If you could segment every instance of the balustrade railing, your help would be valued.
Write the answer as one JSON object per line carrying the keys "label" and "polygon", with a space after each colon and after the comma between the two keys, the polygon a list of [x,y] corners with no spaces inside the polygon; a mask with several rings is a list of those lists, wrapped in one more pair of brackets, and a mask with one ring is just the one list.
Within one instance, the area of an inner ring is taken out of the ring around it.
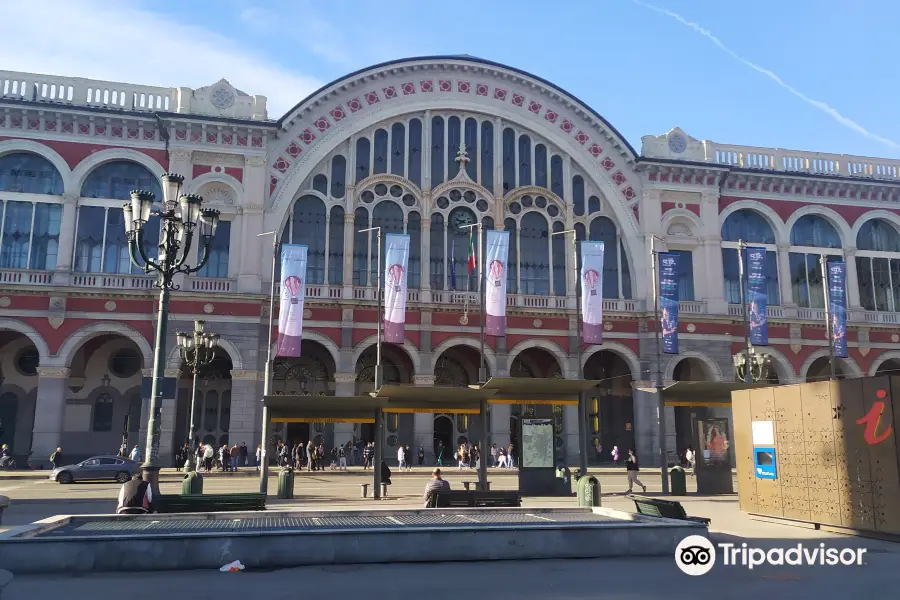
{"label": "balustrade railing", "polygon": [[99,274],[79,274],[72,274],[71,284],[75,287],[85,287],[109,289],[132,290],[148,290],[153,289],[156,282],[156,277],[152,276],[137,275]]}
{"label": "balustrade railing", "polygon": [[0,270],[0,286],[5,285],[35,285],[40,286],[53,284],[53,276],[54,272],[50,271],[9,270]]}

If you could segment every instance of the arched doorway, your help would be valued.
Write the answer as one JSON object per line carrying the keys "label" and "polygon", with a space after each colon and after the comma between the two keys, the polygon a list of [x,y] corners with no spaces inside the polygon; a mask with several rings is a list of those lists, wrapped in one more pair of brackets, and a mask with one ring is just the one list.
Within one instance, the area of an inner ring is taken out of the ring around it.
{"label": "arched doorway", "polygon": [[[698,420],[702,420],[710,416],[707,407],[697,406],[674,406],[676,449],[678,456],[682,456],[686,448],[693,445],[694,433],[696,429]],[[696,358],[684,358],[675,365],[672,378],[676,381],[709,381],[714,380],[707,365],[701,360]]]}
{"label": "arched doorway", "polygon": [[[443,351],[436,362],[434,371],[435,381],[435,386],[452,387],[464,387],[478,383],[478,372],[480,360],[480,354],[475,348],[464,345],[456,345]],[[462,438],[480,444],[482,427],[480,415],[471,415],[455,414],[446,417],[448,425],[441,423],[442,427],[449,427],[449,435],[442,437],[441,441],[450,448],[455,448]],[[434,435],[437,440],[439,422],[435,419],[435,426]],[[487,377],[491,377],[489,367],[486,365]],[[488,431],[490,431],[490,407],[489,409]],[[445,464],[449,464],[446,459],[445,451]]]}
{"label": "arched doorway", "polygon": [[32,447],[32,433],[34,423],[38,376],[39,353],[34,343],[25,335],[16,331],[4,330],[0,332],[0,424],[3,428],[0,432],[0,445],[7,444],[20,464],[24,464],[26,458]]}
{"label": "arched doorway", "polygon": [[[532,347],[524,350],[515,356],[510,365],[510,377],[562,379],[561,367],[555,357],[548,351],[539,347]],[[512,405],[510,411],[510,441],[518,448],[519,419],[524,415],[540,418],[552,418],[554,427],[554,441],[557,459],[565,459],[565,444],[563,410],[563,406],[532,405]]]}
{"label": "arched doorway", "polygon": [[[806,377],[806,382],[811,382],[824,381],[831,378],[830,356],[824,356],[815,359],[808,369]],[[835,373],[838,380],[847,378],[847,373],[840,359],[835,359]]]}
{"label": "arched doorway", "polygon": [[[633,375],[627,362],[617,353],[606,350],[601,350],[589,356],[584,367],[584,375],[586,379],[597,380],[602,382],[589,391],[587,401],[589,444],[594,450],[589,449],[589,456],[596,462],[612,462],[611,451],[614,446],[618,446],[620,455],[627,455],[627,448],[635,448],[634,416],[632,390],[632,381]],[[596,451],[597,441],[602,449],[599,453]]]}
{"label": "arched doorway", "polygon": [[436,459],[442,456],[442,461],[444,465],[451,465],[455,446],[454,441],[455,430],[453,421],[449,415],[441,414],[434,417],[434,434],[433,449]]}
{"label": "arched doorway", "polygon": [[[276,358],[273,363],[273,380],[272,385],[273,393],[277,395],[328,396],[334,395],[334,381],[335,365],[330,352],[320,343],[310,340],[301,340],[301,356],[294,358]],[[298,442],[308,443],[311,437],[319,443],[324,443],[329,448],[333,439],[332,426],[322,423],[274,423],[272,429],[272,437],[269,441],[273,448],[280,440],[292,446]]]}
{"label": "arched doorway", "polygon": [[[401,346],[390,344],[383,344],[381,361],[383,378],[383,384],[405,385],[411,383],[414,370],[411,358]],[[414,414],[384,413],[385,442],[390,450],[387,456],[396,456],[397,447],[401,444],[413,446]],[[365,395],[375,390],[375,374],[377,362],[377,346],[373,344],[364,350],[360,355],[355,366],[356,374],[356,395]],[[359,424],[358,429],[360,439],[366,442],[375,440],[375,429],[373,424]]]}
{"label": "arched doorway", "polygon": [[900,376],[900,359],[889,359],[881,364],[876,371],[876,376],[881,376],[885,375],[890,376]]}

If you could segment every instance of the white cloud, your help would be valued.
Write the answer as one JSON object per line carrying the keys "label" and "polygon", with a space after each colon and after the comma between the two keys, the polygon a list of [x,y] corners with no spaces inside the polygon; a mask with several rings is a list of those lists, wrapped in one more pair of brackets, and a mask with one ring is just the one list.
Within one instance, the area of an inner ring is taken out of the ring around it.
{"label": "white cloud", "polygon": [[667,16],[687,27],[709,40],[721,50],[739,62],[763,75],[805,103],[825,113],[842,125],[864,136],[894,149],[900,149],[900,144],[870,131],[826,103],[822,101],[811,98],[786,82],[779,76],[770,70],[760,66],[741,56],[728,47],[708,30],[696,23],[688,20],[679,14],[664,8],[638,0],[632,0],[635,4]]}
{"label": "white cloud", "polygon": [[128,3],[114,3],[101,0],[48,0],[21,2],[2,0],[0,6],[7,13],[16,15],[15,26],[4,27],[3,43],[0,47],[0,66],[9,70],[168,87],[184,86],[194,88],[209,85],[224,77],[236,87],[250,95],[267,95],[269,118],[278,118],[322,84],[314,78],[288,69],[228,38],[197,26],[180,23],[174,19],[138,8]]}

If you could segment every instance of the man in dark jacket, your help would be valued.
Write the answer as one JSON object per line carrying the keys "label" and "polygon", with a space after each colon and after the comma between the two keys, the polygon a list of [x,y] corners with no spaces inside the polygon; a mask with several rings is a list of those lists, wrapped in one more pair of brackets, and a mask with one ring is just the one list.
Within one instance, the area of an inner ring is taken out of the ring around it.
{"label": "man in dark jacket", "polygon": [[152,492],[149,482],[143,480],[140,474],[135,474],[132,479],[124,484],[120,491],[118,499],[117,514],[145,514],[150,512],[152,500]]}
{"label": "man in dark jacket", "polygon": [[54,468],[60,468],[63,464],[63,458],[60,446],[49,457],[52,463]]}

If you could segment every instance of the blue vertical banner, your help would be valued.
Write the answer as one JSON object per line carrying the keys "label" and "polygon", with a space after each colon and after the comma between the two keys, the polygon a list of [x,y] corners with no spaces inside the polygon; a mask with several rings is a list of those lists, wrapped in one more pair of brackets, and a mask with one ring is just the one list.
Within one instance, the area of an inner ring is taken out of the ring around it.
{"label": "blue vertical banner", "polygon": [[[748,313],[751,345],[768,346],[767,307],[767,283],[765,274],[766,262],[766,248],[748,247],[744,250],[746,254],[748,292],[746,300]],[[744,259],[739,256],[739,261]]]}
{"label": "blue vertical banner", "polygon": [[663,349],[665,354],[678,354],[678,312],[679,308],[678,299],[679,253],[659,253],[659,287],[658,291],[659,297],[660,318]]}
{"label": "blue vertical banner", "polygon": [[835,357],[842,358],[848,358],[848,354],[846,334],[846,262],[828,262],[826,266],[828,281],[828,299],[831,322],[831,340]]}

